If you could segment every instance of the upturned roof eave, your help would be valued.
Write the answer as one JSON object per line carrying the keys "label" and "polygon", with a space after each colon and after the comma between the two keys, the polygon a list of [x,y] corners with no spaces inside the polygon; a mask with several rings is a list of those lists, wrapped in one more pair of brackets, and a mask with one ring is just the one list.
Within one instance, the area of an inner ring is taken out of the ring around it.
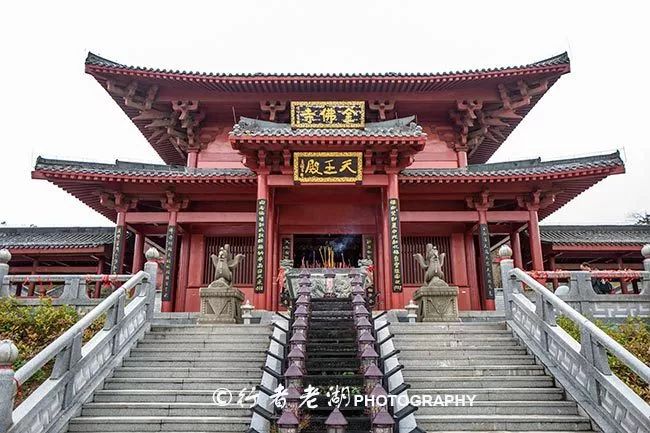
{"label": "upturned roof eave", "polygon": [[439,82],[471,81],[529,74],[564,74],[570,72],[570,61],[566,52],[553,57],[526,65],[487,68],[475,70],[425,73],[272,73],[211,73],[180,71],[124,65],[89,53],[85,63],[85,71],[91,75],[100,74],[115,74],[127,76],[136,76],[153,79],[205,82],[223,82],[228,84],[245,83],[255,83],[266,84],[270,82],[285,82],[291,84],[298,82],[305,82],[309,84],[315,84],[329,82],[338,83],[370,83],[395,82],[399,84],[405,84],[430,81]]}

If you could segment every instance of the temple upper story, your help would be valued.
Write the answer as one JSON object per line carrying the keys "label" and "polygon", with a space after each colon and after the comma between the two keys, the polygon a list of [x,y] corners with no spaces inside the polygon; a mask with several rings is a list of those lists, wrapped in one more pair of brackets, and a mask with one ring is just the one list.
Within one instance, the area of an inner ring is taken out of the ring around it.
{"label": "temple upper story", "polygon": [[[89,53],[85,64],[87,73],[96,79],[140,130],[166,164],[205,168],[268,168],[273,172],[281,173],[290,169],[286,155],[297,147],[306,148],[317,146],[335,151],[349,150],[366,152],[365,163],[371,172],[383,173],[390,169],[456,168],[485,163],[532,108],[559,78],[571,70],[567,53],[525,65],[457,72],[429,73],[327,74],[274,74],[270,73],[236,74],[172,71],[121,64]],[[363,126],[338,128],[296,128],[291,121],[292,108],[297,102],[314,101],[354,101],[363,103]]]}

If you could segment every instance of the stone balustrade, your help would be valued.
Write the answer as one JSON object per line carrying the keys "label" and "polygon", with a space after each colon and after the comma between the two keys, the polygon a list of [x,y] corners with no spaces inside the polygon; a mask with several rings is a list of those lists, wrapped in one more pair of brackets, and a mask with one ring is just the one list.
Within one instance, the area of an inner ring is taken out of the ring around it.
{"label": "stone balustrade", "polygon": [[[650,270],[646,267],[644,271],[594,271],[590,272],[582,271],[539,271],[527,273],[538,281],[548,281],[554,279],[566,280],[569,284],[557,287],[555,294],[578,312],[590,318],[611,321],[622,321],[631,316],[636,317],[650,318]],[[638,281],[639,294],[598,294],[593,290],[592,279],[603,278],[612,280],[629,278],[633,278]],[[646,245],[642,250],[645,259],[650,258],[650,245]]]}
{"label": "stone balustrade", "polygon": [[[503,278],[504,312],[508,324],[519,338],[588,414],[603,431],[631,433],[650,433],[650,406],[613,374],[609,367],[608,356],[612,356],[625,365],[650,386],[650,368],[620,345],[574,308],[522,270],[514,268],[511,249],[506,244],[499,250],[501,271]],[[580,342],[576,341],[556,324],[556,315],[563,315],[580,328]],[[643,248],[644,262],[644,293],[648,293],[647,279],[650,274],[650,245]],[[584,288],[591,278],[587,275],[576,275],[576,282]],[[534,291],[534,303],[523,292],[524,288]],[[609,297],[613,295],[595,295]]]}
{"label": "stone balustrade", "polygon": [[[80,411],[82,405],[149,328],[154,315],[158,252],[154,248],[146,252],[147,261],[143,270],[131,276],[117,289],[59,337],[15,372],[10,367],[18,355],[12,342],[6,340],[0,343],[0,433],[38,433],[62,431],[71,418]],[[51,375],[13,411],[14,400],[18,387],[25,383],[53,359],[54,365]],[[104,327],[84,345],[82,339],[84,330],[101,317],[105,317]],[[0,278],[3,283],[12,277],[7,276],[8,251],[1,251]],[[132,291],[136,291],[132,300],[127,306],[127,298]],[[76,276],[76,282],[87,276]]]}

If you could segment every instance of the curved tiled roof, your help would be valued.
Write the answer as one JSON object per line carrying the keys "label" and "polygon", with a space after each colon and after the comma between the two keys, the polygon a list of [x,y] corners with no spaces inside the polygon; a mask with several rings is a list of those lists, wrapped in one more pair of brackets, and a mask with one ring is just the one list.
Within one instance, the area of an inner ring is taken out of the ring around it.
{"label": "curved tiled roof", "polygon": [[567,51],[546,59],[524,65],[499,67],[459,71],[439,72],[394,72],[372,73],[264,73],[260,72],[248,73],[236,73],[202,72],[145,67],[122,64],[89,52],[85,61],[86,65],[117,69],[181,76],[207,77],[220,78],[266,78],[399,78],[403,77],[416,78],[422,78],[443,77],[457,75],[471,75],[511,70],[538,68],[565,65],[570,63]]}
{"label": "curved tiled roof", "polygon": [[399,175],[408,178],[474,178],[507,176],[511,177],[537,175],[554,174],[604,168],[614,168],[624,166],[618,151],[610,154],[558,160],[542,161],[541,158],[507,162],[470,165],[464,168],[446,169],[405,169]]}
{"label": "curved tiled roof", "polygon": [[234,125],[231,135],[237,137],[241,136],[286,137],[371,137],[375,138],[388,137],[392,138],[401,137],[416,138],[421,137],[426,138],[426,134],[422,131],[422,127],[415,123],[415,115],[403,118],[381,122],[367,123],[363,129],[337,128],[306,128],[292,129],[291,124],[278,123],[243,117]]}
{"label": "curved tiled roof", "polygon": [[68,248],[97,247],[107,245],[112,245],[114,234],[114,227],[108,227],[2,227],[0,230],[0,248]]}
{"label": "curved tiled roof", "polygon": [[229,177],[254,177],[255,173],[245,168],[190,168],[182,166],[129,162],[116,160],[115,164],[49,159],[38,157],[35,167],[35,171],[44,171],[64,173],[111,175],[120,175],[144,177],[169,178],[206,178]]}
{"label": "curved tiled roof", "polygon": [[650,242],[650,225],[552,225],[548,226],[540,226],[540,233],[542,241],[554,244],[563,245],[636,245],[641,246]]}

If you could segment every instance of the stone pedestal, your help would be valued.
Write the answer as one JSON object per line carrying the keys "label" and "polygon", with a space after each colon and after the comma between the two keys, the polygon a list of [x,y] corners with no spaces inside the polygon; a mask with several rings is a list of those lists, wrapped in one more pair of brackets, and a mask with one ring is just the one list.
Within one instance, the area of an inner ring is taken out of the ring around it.
{"label": "stone pedestal", "polygon": [[219,323],[242,323],[241,308],[242,303],[245,297],[241,291],[235,288],[216,282],[206,287],[200,288],[199,295],[200,293],[201,307],[198,322],[202,324]]}
{"label": "stone pedestal", "polygon": [[425,322],[448,322],[459,321],[457,298],[458,296],[458,287],[449,285],[439,278],[435,277],[428,286],[423,286],[414,293],[413,299],[418,306],[418,321]]}

